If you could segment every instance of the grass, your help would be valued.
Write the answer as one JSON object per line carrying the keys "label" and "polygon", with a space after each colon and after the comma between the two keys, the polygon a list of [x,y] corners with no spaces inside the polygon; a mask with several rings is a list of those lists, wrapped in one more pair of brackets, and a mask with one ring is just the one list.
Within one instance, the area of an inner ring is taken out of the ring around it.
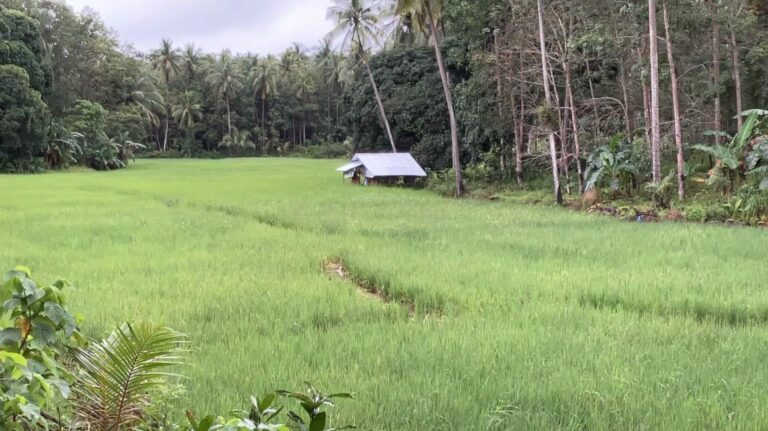
{"label": "grass", "polygon": [[[0,176],[0,266],[30,265],[41,282],[64,276],[79,287],[70,297],[70,308],[87,316],[86,328],[95,337],[124,319],[152,319],[189,333],[196,349],[186,370],[188,392],[181,404],[200,412],[220,412],[247,405],[247,395],[278,388],[299,388],[306,379],[327,390],[355,392],[357,401],[343,401],[333,414],[336,423],[353,423],[366,430],[647,429],[760,429],[767,423],[768,267],[765,253],[768,231],[688,224],[634,224],[557,209],[505,201],[448,200],[423,191],[355,187],[343,184],[333,170],[338,162],[291,159],[243,159],[215,161],[141,161],[125,171],[106,173],[81,171],[33,176]],[[325,276],[323,261],[340,257],[357,279],[367,280],[389,297],[413,302],[415,317],[396,302],[386,304],[359,293],[353,283]]]}

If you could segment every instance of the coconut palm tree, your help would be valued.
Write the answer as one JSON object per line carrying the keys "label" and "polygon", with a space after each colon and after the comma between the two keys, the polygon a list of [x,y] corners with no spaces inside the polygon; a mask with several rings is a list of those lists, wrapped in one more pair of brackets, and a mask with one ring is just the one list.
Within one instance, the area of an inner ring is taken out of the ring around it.
{"label": "coconut palm tree", "polygon": [[432,41],[442,82],[449,115],[451,134],[453,167],[455,172],[457,196],[461,196],[464,191],[463,179],[461,166],[458,127],[453,104],[453,98],[450,81],[441,47],[443,22],[444,0],[397,0],[395,7],[395,13],[403,19],[408,21],[412,28],[420,30],[424,35]]}
{"label": "coconut palm tree", "polygon": [[202,51],[193,44],[187,44],[181,56],[181,58],[183,73],[186,79],[191,80],[195,79],[202,66],[203,56]]}
{"label": "coconut palm tree", "polygon": [[276,95],[278,91],[278,85],[280,74],[278,61],[271,55],[262,60],[259,60],[255,66],[251,69],[250,74],[251,87],[255,95],[261,102],[261,125],[262,129],[266,129],[266,119],[267,105],[270,99]]}
{"label": "coconut palm tree", "polygon": [[165,110],[165,102],[162,94],[158,91],[153,77],[146,76],[140,78],[134,82],[133,81],[128,85],[128,89],[124,96],[124,103],[129,104],[135,104],[142,112],[148,125],[156,139],[156,143],[158,151],[162,150],[162,145],[156,133],[160,126],[160,118],[158,114]]}
{"label": "coconut palm tree", "polygon": [[193,131],[197,121],[202,120],[202,107],[199,101],[198,94],[192,91],[185,91],[181,96],[177,104],[172,107],[172,115],[179,127],[187,132],[187,139],[191,141]]}
{"label": "coconut palm tree", "polygon": [[[172,77],[176,76],[180,71],[181,58],[178,49],[173,47],[173,42],[168,39],[163,39],[160,48],[151,54],[152,66],[162,77],[167,91]],[[169,131],[170,114],[168,106],[166,104],[165,113],[165,128],[163,144],[163,151],[167,150],[168,135]]]}
{"label": "coconut palm tree", "polygon": [[210,65],[206,79],[206,82],[213,88],[217,95],[223,99],[225,103],[227,112],[228,135],[232,135],[233,131],[231,116],[231,99],[242,86],[242,76],[238,67],[230,51],[226,50],[222,52],[217,61]]}
{"label": "coconut palm tree", "polygon": [[336,27],[329,33],[328,38],[333,39],[341,37],[341,51],[350,51],[350,57],[364,65],[371,83],[381,116],[384,123],[393,152],[398,152],[393,135],[378,88],[368,61],[370,45],[379,46],[381,33],[380,18],[382,11],[366,0],[334,0],[334,4],[328,9],[327,18],[336,22]]}
{"label": "coconut palm tree", "polygon": [[255,144],[251,141],[252,135],[248,130],[239,131],[234,128],[232,133],[224,137],[218,146],[224,148],[228,148],[231,157],[233,154],[233,148],[237,153],[239,149],[251,148],[249,149],[255,149]]}

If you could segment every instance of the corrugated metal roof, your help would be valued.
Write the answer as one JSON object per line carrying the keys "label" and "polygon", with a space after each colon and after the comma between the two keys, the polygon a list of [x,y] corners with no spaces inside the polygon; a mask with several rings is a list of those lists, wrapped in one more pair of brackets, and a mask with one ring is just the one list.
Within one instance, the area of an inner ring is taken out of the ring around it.
{"label": "corrugated metal roof", "polygon": [[338,172],[343,172],[345,173],[363,165],[363,163],[358,161],[356,161],[347,164],[341,167],[336,170]]}
{"label": "corrugated metal roof", "polygon": [[416,161],[410,153],[359,153],[352,158],[352,162],[361,162],[365,169],[367,178],[386,177],[427,177],[426,173]]}

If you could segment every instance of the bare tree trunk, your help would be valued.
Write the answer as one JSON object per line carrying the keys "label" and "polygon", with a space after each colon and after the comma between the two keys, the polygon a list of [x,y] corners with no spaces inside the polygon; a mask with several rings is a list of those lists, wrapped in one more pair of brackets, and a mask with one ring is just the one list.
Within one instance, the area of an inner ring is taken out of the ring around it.
{"label": "bare tree trunk", "polygon": [[648,86],[647,82],[643,81],[642,86],[644,109],[645,135],[647,144],[650,144],[651,140],[651,124],[650,101],[650,90]]}
{"label": "bare tree trunk", "polygon": [[523,160],[525,132],[525,113],[526,107],[525,100],[525,96],[527,89],[524,77],[522,77],[524,62],[522,51],[519,56],[520,58],[520,72],[522,79],[520,85],[521,96],[520,99],[520,113],[516,138],[516,176],[518,185],[522,185],[524,181],[524,165]]}
{"label": "bare tree trunk", "polygon": [[574,146],[578,178],[579,194],[584,193],[584,177],[581,162],[581,153],[579,137],[578,122],[576,113],[575,104],[572,88],[572,84],[571,67],[570,62],[566,60],[564,66],[565,66],[566,88],[567,109],[569,109],[571,116],[572,129],[574,140]]}
{"label": "bare tree trunk", "polygon": [[169,113],[167,108],[166,107],[165,128],[164,135],[163,148],[163,152],[167,151],[167,146],[169,131],[169,121],[170,113]]}
{"label": "bare tree trunk", "polygon": [[397,153],[397,150],[394,138],[391,129],[390,124],[387,118],[384,105],[380,96],[379,90],[375,80],[371,69],[367,61],[364,62],[369,79],[370,83],[371,83],[378,106],[382,120],[385,126],[392,149],[393,153]]}
{"label": "bare tree trunk", "polygon": [[680,108],[678,84],[678,76],[673,51],[673,45],[671,37],[670,22],[670,16],[668,1],[664,0],[663,5],[664,22],[669,66],[672,92],[675,140],[677,152],[678,195],[681,201],[685,200],[685,167],[681,120],[680,115]]}
{"label": "bare tree trunk", "polygon": [[625,123],[625,128],[626,138],[631,142],[634,128],[634,114],[630,108],[630,104],[625,64],[622,62],[620,69],[620,73],[621,75],[620,80],[622,88],[622,94],[624,103]]}
{"label": "bare tree trunk", "polygon": [[227,111],[228,135],[232,136],[232,132],[231,113],[229,97],[229,93],[225,94],[225,99]]}
{"label": "bare tree trunk", "polygon": [[721,138],[718,134],[722,131],[721,108],[720,69],[721,65],[720,44],[720,29],[719,24],[716,20],[713,25],[713,83],[715,95],[714,104],[714,131],[719,132],[715,134],[715,144],[718,145],[721,143]]}
{"label": "bare tree trunk", "polygon": [[596,97],[592,78],[591,74],[591,70],[590,66],[589,59],[585,59],[585,63],[590,91],[594,116],[593,136],[598,136],[599,132],[599,115]]}
{"label": "bare tree trunk", "polygon": [[[551,92],[549,84],[549,77],[547,53],[544,28],[543,9],[543,0],[537,0],[538,12],[539,36],[542,70],[542,79],[545,91],[545,101],[546,105],[545,109],[549,111],[553,109]],[[553,179],[555,200],[558,205],[564,204],[561,188],[557,160],[557,149],[554,131],[552,125],[545,125],[548,129],[548,135],[550,148]]]}
{"label": "bare tree trunk", "polygon": [[[502,102],[503,98],[503,86],[501,74],[501,60],[498,37],[498,30],[494,30],[494,42],[495,66],[495,74],[497,97],[496,103],[500,124],[503,120],[504,115]],[[502,172],[506,170],[506,164],[504,156],[504,137],[502,137],[501,146],[502,144],[500,162],[500,167]],[[514,94],[511,94],[512,110],[514,113]],[[515,117],[513,113],[512,118],[514,122]]]}
{"label": "bare tree trunk", "polygon": [[462,170],[461,166],[458,127],[455,115],[450,80],[445,64],[441,48],[441,39],[439,30],[435,24],[431,8],[428,1],[426,4],[426,12],[428,24],[433,37],[435,53],[442,82],[449,115],[451,133],[452,149],[452,160],[456,178],[457,196],[461,197],[464,193],[464,188]]}
{"label": "bare tree trunk", "polygon": [[735,90],[737,117],[738,129],[741,130],[743,125],[743,118],[741,114],[743,112],[742,91],[742,86],[740,70],[739,45],[737,41],[735,29],[732,26],[730,35],[731,41],[732,71],[735,86]]}
{"label": "bare tree trunk", "polygon": [[657,184],[661,182],[661,137],[660,131],[659,80],[658,42],[656,15],[657,13],[657,4],[656,0],[648,0],[649,12],[649,31],[650,53],[651,83],[651,136],[652,176],[653,182]]}

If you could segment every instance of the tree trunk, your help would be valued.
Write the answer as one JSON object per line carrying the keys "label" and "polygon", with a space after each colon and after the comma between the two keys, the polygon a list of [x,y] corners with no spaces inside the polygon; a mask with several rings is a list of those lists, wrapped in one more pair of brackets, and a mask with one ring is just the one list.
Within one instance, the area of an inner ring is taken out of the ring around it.
{"label": "tree trunk", "polygon": [[574,146],[578,178],[579,194],[584,193],[584,177],[581,162],[581,153],[579,137],[578,122],[576,113],[575,104],[572,88],[572,84],[571,67],[570,63],[567,59],[564,64],[566,81],[566,95],[567,103],[571,116],[572,129],[574,140]]}
{"label": "tree trunk", "polygon": [[227,111],[228,132],[229,135],[232,136],[231,114],[230,106],[229,95],[227,92],[225,95],[225,99]]}
{"label": "tree trunk", "polygon": [[720,65],[721,61],[720,48],[720,29],[719,24],[716,20],[713,25],[713,83],[715,96],[714,101],[714,131],[719,133],[715,133],[715,144],[718,145],[721,143],[721,138],[719,134],[722,130],[720,86]]}
{"label": "tree trunk", "polygon": [[[549,82],[549,77],[547,53],[546,46],[544,29],[543,10],[543,0],[537,0],[538,12],[539,36],[542,71],[542,77],[545,93],[545,109],[549,111],[553,109],[552,104],[552,97]],[[557,149],[554,131],[551,125],[545,125],[548,129],[548,135],[551,157],[553,180],[555,201],[559,205],[564,204],[561,190],[558,166],[557,161]]]}
{"label": "tree trunk", "polygon": [[673,52],[673,45],[671,37],[670,22],[670,16],[668,1],[664,0],[663,5],[664,23],[671,83],[672,89],[675,140],[677,152],[678,197],[681,201],[685,200],[685,167],[681,120],[680,115],[680,108],[678,84],[678,77]]}
{"label": "tree trunk", "polygon": [[624,62],[620,67],[620,80],[622,88],[622,94],[624,103],[625,123],[625,131],[627,140],[632,141],[633,137],[634,123],[633,125],[634,118],[634,114],[630,108],[630,103],[627,80],[626,72],[626,68]]}
{"label": "tree trunk", "polygon": [[393,153],[397,153],[397,150],[394,138],[391,129],[390,124],[387,118],[384,106],[375,80],[370,66],[367,61],[364,62],[369,79],[373,89],[382,120],[384,123],[388,136],[393,152]]}
{"label": "tree trunk", "polygon": [[462,170],[461,166],[458,127],[454,110],[450,79],[448,74],[446,68],[441,48],[441,39],[439,30],[435,24],[431,8],[428,1],[427,3],[426,12],[428,24],[433,37],[435,53],[442,82],[448,111],[451,131],[452,155],[452,160],[456,178],[457,197],[461,197],[464,193],[464,188]]}
{"label": "tree trunk", "polygon": [[524,179],[524,165],[523,161],[525,130],[525,112],[526,108],[525,99],[527,88],[525,84],[525,77],[522,76],[524,68],[524,58],[522,52],[520,54],[520,72],[522,79],[520,85],[521,96],[520,99],[520,111],[516,137],[516,177],[518,185],[523,185]]}
{"label": "tree trunk", "polygon": [[658,42],[656,14],[657,14],[657,0],[648,0],[649,12],[649,31],[650,53],[651,81],[651,136],[652,176],[653,182],[659,184],[661,180],[661,136],[660,132],[659,79]]}
{"label": "tree trunk", "polygon": [[651,127],[650,98],[650,90],[648,86],[648,83],[643,80],[642,85],[644,111],[645,133],[646,141],[650,146],[651,138]]}
{"label": "tree trunk", "polygon": [[594,86],[591,74],[591,70],[590,66],[589,59],[586,59],[585,62],[586,69],[592,104],[594,116],[593,135],[596,138],[599,134],[599,115],[596,96],[595,93]]}
{"label": "tree trunk", "polygon": [[[499,47],[498,30],[494,30],[494,35],[495,73],[496,89],[496,103],[498,114],[499,125],[504,121],[504,115],[502,102],[503,98],[503,86],[501,70],[501,59]],[[502,137],[501,146],[500,168],[502,172],[506,170],[506,164],[504,152],[505,137]],[[513,113],[514,111],[514,96],[512,93],[512,97]],[[514,114],[512,114],[513,123],[515,118]]]}
{"label": "tree trunk", "polygon": [[167,108],[166,109],[165,128],[164,135],[163,148],[163,152],[167,151],[167,144],[168,140],[169,132],[170,115]]}
{"label": "tree trunk", "polygon": [[730,36],[731,40],[732,71],[735,87],[736,108],[738,129],[741,130],[743,125],[743,118],[741,114],[743,112],[742,91],[742,86],[740,70],[740,65],[739,46],[737,41],[735,29],[731,27],[731,32]]}

